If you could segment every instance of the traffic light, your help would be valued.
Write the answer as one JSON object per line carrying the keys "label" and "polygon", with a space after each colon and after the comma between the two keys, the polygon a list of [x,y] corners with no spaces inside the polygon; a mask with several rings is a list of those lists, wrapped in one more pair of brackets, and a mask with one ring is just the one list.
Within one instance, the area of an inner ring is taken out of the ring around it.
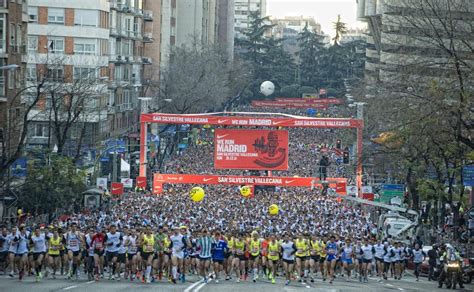
{"label": "traffic light", "polygon": [[336,147],[337,149],[341,149],[341,141],[342,140],[338,139],[336,141]]}
{"label": "traffic light", "polygon": [[349,151],[344,151],[343,154],[343,163],[345,164],[349,164]]}

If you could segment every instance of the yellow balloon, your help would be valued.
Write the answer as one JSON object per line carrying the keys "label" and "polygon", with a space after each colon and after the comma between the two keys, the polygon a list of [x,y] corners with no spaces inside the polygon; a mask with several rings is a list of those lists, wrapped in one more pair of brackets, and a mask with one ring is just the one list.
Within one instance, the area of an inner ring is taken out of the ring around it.
{"label": "yellow balloon", "polygon": [[23,211],[22,213],[22,209],[18,209],[18,212],[17,210],[18,215],[22,215]]}
{"label": "yellow balloon", "polygon": [[275,204],[273,204],[269,206],[268,210],[270,215],[278,215],[279,211],[279,207]]}
{"label": "yellow balloon", "polygon": [[240,192],[243,197],[249,197],[251,194],[251,188],[248,186],[243,186],[240,188]]}
{"label": "yellow balloon", "polygon": [[190,196],[191,200],[195,202],[199,202],[203,200],[205,196],[205,191],[200,187],[193,187],[190,192]]}

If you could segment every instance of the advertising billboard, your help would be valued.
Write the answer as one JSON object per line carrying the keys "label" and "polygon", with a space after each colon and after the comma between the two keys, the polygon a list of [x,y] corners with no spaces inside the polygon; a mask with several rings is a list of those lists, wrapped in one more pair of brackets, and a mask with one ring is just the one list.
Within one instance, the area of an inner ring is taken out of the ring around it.
{"label": "advertising billboard", "polygon": [[214,136],[214,167],[217,169],[235,169],[258,170],[288,170],[288,131],[282,130],[248,130],[226,129],[216,129]]}

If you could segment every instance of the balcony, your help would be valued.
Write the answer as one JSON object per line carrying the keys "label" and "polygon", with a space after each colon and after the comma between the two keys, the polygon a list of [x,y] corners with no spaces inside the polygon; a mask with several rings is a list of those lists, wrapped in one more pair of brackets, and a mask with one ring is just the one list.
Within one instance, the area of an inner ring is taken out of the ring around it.
{"label": "balcony", "polygon": [[153,38],[153,34],[150,32],[145,32],[143,35],[143,42],[146,43],[152,43],[154,41]]}
{"label": "balcony", "polygon": [[142,63],[145,65],[151,65],[152,63],[152,59],[149,57],[142,57]]}
{"label": "balcony", "polygon": [[150,10],[144,10],[143,12],[143,16],[145,21],[153,21],[153,12]]}
{"label": "balcony", "polygon": [[112,27],[110,29],[110,35],[111,37],[115,37],[119,36],[119,34],[117,30],[117,28],[113,27]]}

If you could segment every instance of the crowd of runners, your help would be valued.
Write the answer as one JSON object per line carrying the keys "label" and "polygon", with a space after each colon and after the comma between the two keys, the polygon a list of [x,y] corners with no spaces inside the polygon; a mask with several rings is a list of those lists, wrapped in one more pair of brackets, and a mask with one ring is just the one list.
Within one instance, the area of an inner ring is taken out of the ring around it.
{"label": "crowd of runners", "polygon": [[[197,203],[192,202],[184,192],[159,197],[141,193],[129,193],[109,211],[85,214],[77,214],[64,221],[56,221],[51,225],[39,225],[31,229],[23,225],[11,228],[3,227],[0,234],[0,271],[21,279],[28,275],[35,276],[38,282],[45,277],[63,277],[76,280],[82,272],[91,280],[101,281],[101,279],[139,281],[147,283],[163,281],[186,282],[186,275],[199,275],[205,283],[210,280],[258,281],[263,277],[274,283],[277,277],[283,277],[288,285],[291,281],[308,282],[318,278],[332,284],[336,276],[347,281],[354,278],[367,283],[369,274],[381,280],[391,277],[398,280],[402,277],[406,262],[411,257],[415,263],[421,263],[425,256],[419,246],[413,246],[377,236],[377,229],[360,209],[308,191],[283,197],[279,193],[267,194],[266,198],[242,199],[237,193],[221,197],[216,189],[209,190],[204,201]],[[280,214],[275,216],[266,215],[265,207],[271,202],[278,203],[281,209]]]}
{"label": "crowd of runners", "polygon": [[[378,228],[364,208],[345,202],[338,202],[316,190],[305,188],[282,188],[266,189],[252,198],[242,198],[238,186],[206,186],[206,198],[198,203],[191,201],[188,194],[191,186],[179,185],[165,185],[162,195],[156,196],[146,192],[128,192],[107,208],[86,211],[71,215],[66,219],[33,226],[3,226],[0,235],[0,272],[21,280],[30,275],[40,282],[43,277],[77,279],[81,273],[95,281],[124,279],[148,283],[164,281],[185,282],[188,275],[199,275],[203,281],[258,281],[264,277],[274,283],[277,277],[283,277],[287,286],[291,281],[306,282],[321,279],[331,284],[335,278],[367,282],[370,275],[381,280],[389,278],[401,279],[407,260],[411,257],[417,265],[426,257],[419,247],[381,237]],[[350,171],[343,165],[335,145],[338,137],[334,130],[318,129],[290,129],[289,170],[275,175],[317,176],[321,174],[318,167],[320,158],[327,157],[329,163],[325,176],[350,178]],[[196,143],[183,151],[175,152],[164,164],[167,173],[192,173],[251,174],[237,170],[213,170],[212,154],[213,148],[209,143]],[[200,129],[199,139],[211,141],[212,129]],[[280,211],[278,215],[267,214],[269,204],[278,204]]]}

